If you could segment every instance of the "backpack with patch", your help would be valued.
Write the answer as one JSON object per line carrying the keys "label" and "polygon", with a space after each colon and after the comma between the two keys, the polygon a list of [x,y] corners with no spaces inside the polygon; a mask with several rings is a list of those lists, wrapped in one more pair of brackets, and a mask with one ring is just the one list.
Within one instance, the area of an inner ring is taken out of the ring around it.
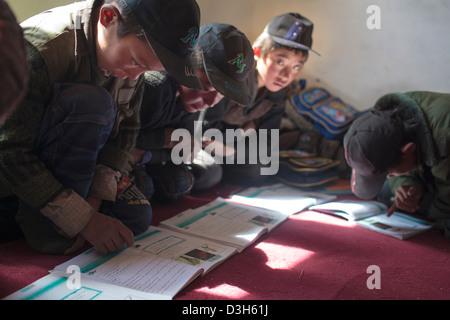
{"label": "backpack with patch", "polygon": [[309,122],[309,124],[329,139],[340,139],[344,136],[354,119],[358,116],[359,112],[353,107],[345,103],[339,98],[332,95],[326,90],[322,88],[308,88],[300,91],[292,96],[287,104],[286,111],[292,121],[300,125],[300,128],[306,129],[304,124]]}

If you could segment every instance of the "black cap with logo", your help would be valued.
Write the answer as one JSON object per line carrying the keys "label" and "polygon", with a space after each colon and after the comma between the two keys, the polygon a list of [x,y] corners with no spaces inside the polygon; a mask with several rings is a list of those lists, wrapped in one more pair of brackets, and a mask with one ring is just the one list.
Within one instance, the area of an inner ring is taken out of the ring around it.
{"label": "black cap with logo", "polygon": [[231,25],[219,23],[211,23],[201,27],[198,43],[198,47],[202,50],[204,63],[204,68],[210,82],[213,87],[227,98],[245,106],[250,104],[256,92],[256,74],[254,71],[254,54],[251,44],[243,32]]}
{"label": "black cap with logo", "polygon": [[277,43],[281,45],[297,49],[309,50],[320,56],[320,54],[312,49],[312,41],[313,23],[307,18],[298,13],[286,13],[275,17],[269,22],[264,31],[269,34],[272,39]]}
{"label": "black cap with logo", "polygon": [[182,84],[191,88],[202,89],[200,81],[192,65],[190,58],[197,41],[199,33],[200,17],[200,10],[198,5],[195,0],[123,0],[142,29],[149,44],[162,64],[169,74]]}

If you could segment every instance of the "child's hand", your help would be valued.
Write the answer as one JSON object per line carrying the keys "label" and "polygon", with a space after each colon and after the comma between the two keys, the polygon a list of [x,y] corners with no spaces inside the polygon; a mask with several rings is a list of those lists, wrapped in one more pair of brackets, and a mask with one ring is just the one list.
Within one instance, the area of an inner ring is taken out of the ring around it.
{"label": "child's hand", "polygon": [[121,249],[125,245],[129,247],[133,244],[134,241],[132,232],[118,219],[110,217],[96,211],[90,221],[81,232],[81,236],[98,249],[101,253],[105,254],[111,252]]}
{"label": "child's hand", "polygon": [[414,212],[419,209],[419,204],[421,197],[422,199],[423,192],[422,188],[415,186],[402,186],[397,189],[395,197],[395,206],[400,209],[410,212]]}

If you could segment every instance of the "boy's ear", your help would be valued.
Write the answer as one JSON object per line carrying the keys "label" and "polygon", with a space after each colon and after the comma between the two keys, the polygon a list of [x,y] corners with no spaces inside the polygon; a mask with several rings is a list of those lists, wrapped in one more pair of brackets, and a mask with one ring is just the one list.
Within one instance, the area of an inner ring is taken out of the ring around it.
{"label": "boy's ear", "polygon": [[261,54],[261,48],[259,47],[253,47],[254,55],[255,59],[259,59]]}
{"label": "boy's ear", "polygon": [[99,18],[100,23],[105,27],[106,27],[115,21],[119,21],[119,20],[121,16],[120,12],[117,7],[111,4],[105,4],[101,7],[100,11]]}
{"label": "boy's ear", "polygon": [[401,147],[401,151],[403,154],[408,153],[415,152],[417,147],[415,143],[413,142],[409,142]]}

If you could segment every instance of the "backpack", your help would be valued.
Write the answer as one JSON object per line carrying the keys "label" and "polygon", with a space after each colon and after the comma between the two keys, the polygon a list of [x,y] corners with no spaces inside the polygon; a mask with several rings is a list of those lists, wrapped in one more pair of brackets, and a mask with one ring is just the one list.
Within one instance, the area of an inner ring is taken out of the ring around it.
{"label": "backpack", "polygon": [[345,134],[353,121],[355,120],[359,113],[355,108],[345,103],[339,98],[332,95],[326,90],[322,88],[310,88],[302,90],[291,97],[286,107],[286,113],[293,122],[299,125],[300,128],[309,129],[306,127],[312,127],[319,131],[324,136],[329,139],[341,139]]}
{"label": "backpack", "polygon": [[276,177],[282,182],[291,186],[311,190],[322,187],[339,178],[338,169],[340,161],[327,158],[309,156],[305,156],[300,153],[296,154],[291,151],[287,152],[281,152],[280,157],[279,170]]}

